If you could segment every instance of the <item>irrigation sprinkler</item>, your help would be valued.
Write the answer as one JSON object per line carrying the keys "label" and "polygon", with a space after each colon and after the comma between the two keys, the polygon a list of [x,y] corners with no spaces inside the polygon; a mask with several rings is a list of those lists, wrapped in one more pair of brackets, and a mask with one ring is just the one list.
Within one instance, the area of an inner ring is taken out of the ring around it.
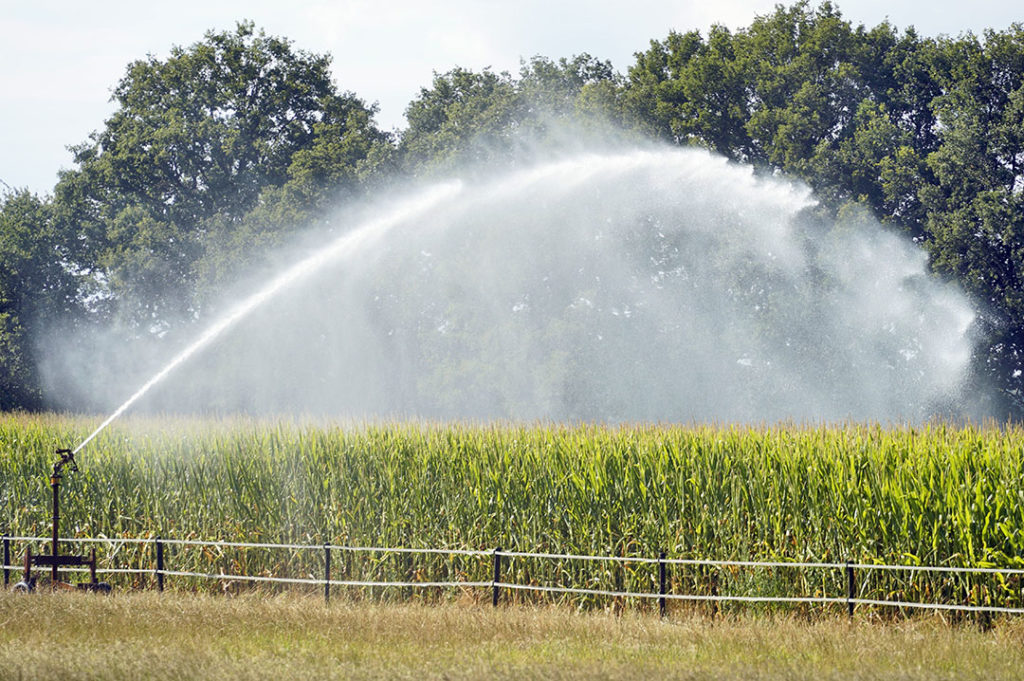
{"label": "irrigation sprinkler", "polygon": [[[95,548],[91,550],[90,556],[61,555],[59,551],[60,493],[60,484],[65,468],[69,472],[79,471],[71,449],[57,449],[58,458],[54,463],[50,478],[50,484],[52,492],[52,539],[50,555],[33,555],[31,547],[26,549],[24,564],[24,579],[15,586],[15,590],[25,592],[34,592],[37,578],[32,574],[32,567],[51,567],[51,584],[53,589],[74,589],[106,593],[111,590],[110,584],[97,581]],[[90,581],[72,584],[60,580],[58,572],[60,566],[85,566],[89,567]]]}

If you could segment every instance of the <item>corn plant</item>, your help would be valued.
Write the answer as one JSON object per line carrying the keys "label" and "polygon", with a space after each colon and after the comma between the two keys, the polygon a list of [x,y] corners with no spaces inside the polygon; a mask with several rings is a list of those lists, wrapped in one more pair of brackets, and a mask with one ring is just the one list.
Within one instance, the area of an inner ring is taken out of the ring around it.
{"label": "corn plant", "polygon": [[[663,549],[670,557],[786,561],[853,561],[950,566],[1024,567],[1024,432],[1019,427],[928,425],[906,429],[861,424],[759,427],[735,426],[372,423],[332,424],[288,420],[137,418],[115,423],[79,454],[81,470],[64,478],[63,534],[77,536],[196,538],[231,541],[486,549],[655,557]],[[11,414],[0,416],[0,528],[11,534],[46,536],[49,528],[48,473],[54,449],[78,443],[94,423],[88,418]],[[874,572],[859,586],[864,597],[1022,604],[1019,579]],[[351,554],[337,560],[336,579],[488,580],[489,562],[470,557]],[[613,566],[518,558],[508,563],[508,578],[527,583],[650,591],[656,582],[650,565]],[[317,552],[181,549],[172,552],[175,569],[289,576],[319,576],[323,557]],[[715,580],[721,593],[841,595],[843,576],[818,570],[716,570]],[[153,568],[150,548],[121,546],[105,558],[110,565]],[[696,593],[709,588],[710,572],[676,568],[670,577],[675,591]]]}

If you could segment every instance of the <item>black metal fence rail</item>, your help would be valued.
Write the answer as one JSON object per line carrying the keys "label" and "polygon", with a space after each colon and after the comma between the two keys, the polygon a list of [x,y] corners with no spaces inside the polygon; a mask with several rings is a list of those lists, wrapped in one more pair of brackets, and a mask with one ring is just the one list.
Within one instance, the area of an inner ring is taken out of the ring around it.
{"label": "black metal fence rail", "polygon": [[[859,578],[878,572],[927,572],[960,575],[989,575],[1000,579],[1017,578],[1017,587],[1011,590],[1019,602],[1024,602],[1023,569],[983,567],[903,565],[854,562],[784,562],[670,558],[663,552],[657,557],[630,556],[626,557],[513,551],[499,549],[485,550],[359,546],[324,544],[286,544],[152,538],[61,538],[70,544],[100,544],[118,548],[134,544],[151,550],[153,568],[97,568],[95,573],[149,576],[160,592],[169,577],[240,582],[322,586],[325,602],[330,600],[332,587],[370,587],[388,589],[490,589],[492,605],[499,605],[503,591],[579,596],[657,600],[660,613],[665,615],[668,602],[704,602],[716,608],[723,603],[748,604],[801,604],[842,606],[851,618],[857,606],[1012,615],[1024,614],[1024,608],[995,604],[932,602],[878,598],[863,598],[858,595]],[[806,595],[782,596],[719,593],[717,578],[708,579],[708,593],[673,593],[669,587],[669,571],[673,566],[712,569],[742,568],[760,570],[823,570],[835,573],[834,582],[844,587],[840,593],[810,596]],[[289,577],[173,569],[168,563],[165,549],[171,546],[182,547],[284,550],[296,552],[321,552],[323,576]],[[419,555],[459,556],[481,560],[480,574],[490,575],[488,580],[451,579],[445,580],[415,579],[405,580],[337,579],[332,573],[332,557],[335,553],[343,558],[347,554]],[[524,583],[507,579],[507,563],[516,559],[545,560],[618,564],[645,564],[657,569],[651,580],[657,591],[593,588],[568,585]],[[44,537],[2,536],[4,588],[8,588],[23,567],[12,563],[13,544],[29,544],[51,541]],[[85,568],[61,567],[62,572],[87,572]]]}

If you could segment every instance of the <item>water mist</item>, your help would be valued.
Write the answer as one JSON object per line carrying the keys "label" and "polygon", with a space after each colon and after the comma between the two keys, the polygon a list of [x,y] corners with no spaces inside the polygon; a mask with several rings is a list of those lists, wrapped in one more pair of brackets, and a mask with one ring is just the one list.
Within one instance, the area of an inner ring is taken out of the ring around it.
{"label": "water mist", "polygon": [[[582,154],[468,182],[458,192],[435,190],[427,204],[390,196],[374,226],[357,226],[241,303],[245,313],[228,312],[112,416],[139,400],[142,408],[324,414],[334,417],[624,421],[922,420],[954,408],[972,350],[967,333],[974,316],[962,293],[927,276],[924,253],[867,219],[827,222],[814,218],[807,187],[757,175],[711,154],[690,150],[652,148]],[[95,376],[78,375],[83,385],[94,385]]]}

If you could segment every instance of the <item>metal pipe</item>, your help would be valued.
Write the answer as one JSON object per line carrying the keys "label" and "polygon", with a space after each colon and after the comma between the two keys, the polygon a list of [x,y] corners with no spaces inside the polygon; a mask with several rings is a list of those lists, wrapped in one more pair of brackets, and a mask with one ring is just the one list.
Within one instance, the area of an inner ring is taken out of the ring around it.
{"label": "metal pipe", "polygon": [[52,549],[53,563],[51,567],[51,573],[52,583],[55,587],[58,582],[58,543],[59,521],[59,490],[60,474],[55,472],[51,477],[51,486],[53,499],[52,522]]}

